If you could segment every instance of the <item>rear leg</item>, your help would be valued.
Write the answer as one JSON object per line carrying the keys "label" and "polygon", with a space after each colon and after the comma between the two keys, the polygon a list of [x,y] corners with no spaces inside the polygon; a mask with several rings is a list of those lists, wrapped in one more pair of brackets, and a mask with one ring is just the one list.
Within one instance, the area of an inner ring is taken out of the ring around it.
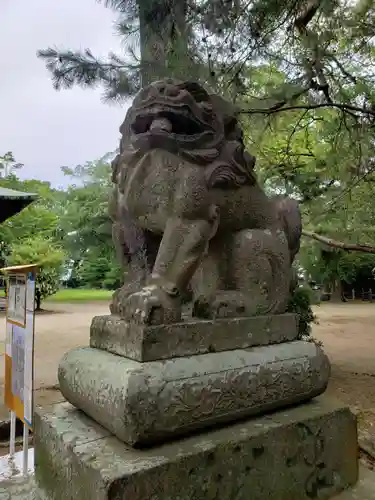
{"label": "rear leg", "polygon": [[[203,292],[196,300],[193,315],[204,318],[213,318],[253,316],[263,314],[284,312],[288,301],[290,280],[290,259],[288,245],[284,234],[280,231],[254,229],[241,231],[226,238],[226,243],[221,242],[217,249],[209,248],[209,255],[200,269],[200,281]],[[206,285],[211,282],[211,286]]]}

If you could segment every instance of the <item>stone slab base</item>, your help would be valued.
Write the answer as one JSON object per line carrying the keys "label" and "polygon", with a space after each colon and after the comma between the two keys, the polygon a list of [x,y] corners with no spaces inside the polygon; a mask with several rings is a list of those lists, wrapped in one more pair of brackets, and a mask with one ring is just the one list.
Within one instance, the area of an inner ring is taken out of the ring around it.
{"label": "stone slab base", "polygon": [[[33,476],[24,480],[17,480],[9,481],[6,483],[0,483],[0,500],[50,500],[42,490],[36,486]],[[359,481],[355,486],[333,497],[333,500],[375,500],[375,472],[369,470],[361,466],[359,472]]]}
{"label": "stone slab base", "polygon": [[206,433],[148,450],[135,450],[125,445],[68,403],[57,405],[52,412],[38,410],[35,420],[35,447],[36,477],[38,485],[46,493],[49,500],[236,500],[293,500],[328,499],[355,484],[358,478],[358,457],[356,420],[350,410],[322,396],[304,405]]}
{"label": "stone slab base", "polygon": [[[37,487],[33,477],[30,477],[25,480],[17,480],[9,481],[6,483],[0,483],[0,500],[50,500],[41,489]],[[359,481],[355,486],[333,497],[333,500],[375,500],[375,472],[369,470],[361,466],[359,472]]]}
{"label": "stone slab base", "polygon": [[49,500],[42,491],[42,490],[37,487],[33,476],[31,476],[26,479],[18,479],[20,478],[0,482],[0,500]]}
{"label": "stone slab base", "polygon": [[236,318],[213,320],[186,320],[180,323],[156,326],[148,326],[129,323],[115,315],[98,316],[93,318],[90,330],[90,346],[142,362],[237,349],[273,344],[295,340],[298,335],[297,317],[293,314],[288,313],[279,315],[261,316],[246,318]]}
{"label": "stone slab base", "polygon": [[202,429],[231,422],[243,418],[308,400],[323,393],[327,386],[330,370],[329,360],[320,348],[311,342],[296,341],[287,343],[249,349],[220,352],[166,360],[141,363],[96,349],[82,348],[72,350],[63,357],[59,367],[59,383],[62,394],[72,404],[83,411],[121,440],[135,447],[148,446]]}

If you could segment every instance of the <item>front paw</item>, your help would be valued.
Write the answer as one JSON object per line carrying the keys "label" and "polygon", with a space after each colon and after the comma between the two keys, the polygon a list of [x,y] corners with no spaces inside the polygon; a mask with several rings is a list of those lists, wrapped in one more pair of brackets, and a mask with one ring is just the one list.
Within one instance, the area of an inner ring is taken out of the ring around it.
{"label": "front paw", "polygon": [[123,306],[126,302],[126,301],[129,296],[137,291],[137,283],[134,282],[124,283],[124,285],[118,289],[113,293],[112,298],[110,305],[110,310],[111,314],[118,315],[122,316]]}
{"label": "front paw", "polygon": [[131,294],[127,298],[123,304],[121,316],[126,320],[144,325],[158,325],[175,323],[181,321],[181,303],[179,299],[168,294],[161,288],[156,285],[151,285],[143,288],[139,291]]}

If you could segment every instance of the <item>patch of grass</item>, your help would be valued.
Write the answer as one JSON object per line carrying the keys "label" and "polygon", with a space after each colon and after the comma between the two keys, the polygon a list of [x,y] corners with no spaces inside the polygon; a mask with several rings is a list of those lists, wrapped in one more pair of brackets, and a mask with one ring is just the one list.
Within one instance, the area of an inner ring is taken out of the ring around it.
{"label": "patch of grass", "polygon": [[56,294],[46,299],[46,302],[82,302],[101,301],[105,301],[110,299],[114,291],[109,290],[95,289],[60,289]]}

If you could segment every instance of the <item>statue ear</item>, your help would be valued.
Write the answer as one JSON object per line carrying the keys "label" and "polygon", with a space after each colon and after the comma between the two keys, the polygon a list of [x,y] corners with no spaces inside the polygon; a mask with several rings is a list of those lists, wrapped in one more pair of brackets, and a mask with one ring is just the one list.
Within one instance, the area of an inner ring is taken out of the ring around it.
{"label": "statue ear", "polygon": [[293,262],[294,258],[298,252],[300,247],[300,241],[302,234],[302,218],[298,202],[292,198],[286,197],[278,196],[274,198],[276,205],[277,211],[283,224],[284,230],[286,235],[291,256],[291,262]]}
{"label": "statue ear", "polygon": [[209,95],[205,89],[199,84],[195,82],[191,81],[184,81],[182,85],[194,98],[197,102],[206,101],[208,101],[210,96]]}

